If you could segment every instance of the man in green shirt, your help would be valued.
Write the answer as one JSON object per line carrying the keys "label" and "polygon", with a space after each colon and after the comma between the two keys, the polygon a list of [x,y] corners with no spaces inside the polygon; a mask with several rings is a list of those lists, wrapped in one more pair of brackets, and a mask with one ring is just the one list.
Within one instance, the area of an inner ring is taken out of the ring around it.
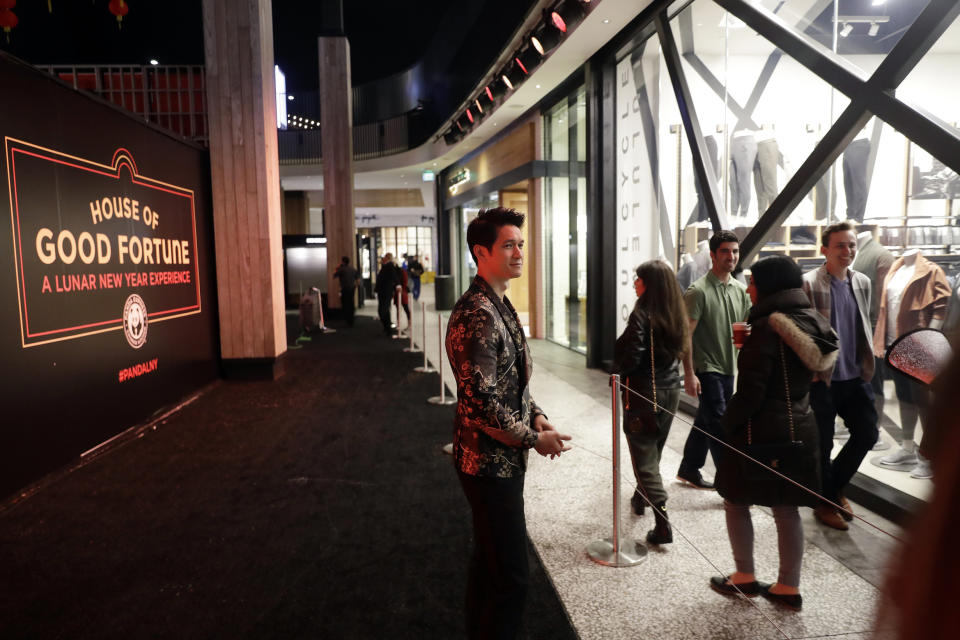
{"label": "man in green shirt", "polygon": [[[684,386],[687,394],[699,397],[700,402],[694,425],[717,438],[722,438],[721,420],[733,391],[736,368],[736,351],[733,344],[732,322],[746,321],[751,305],[745,286],[731,276],[739,260],[739,239],[730,231],[723,230],[710,237],[711,271],[691,284],[684,295],[689,321],[692,346],[684,357]],[[687,437],[677,479],[687,485],[702,489],[713,489],[713,484],[703,479],[701,472],[709,449],[716,466],[721,452],[721,444],[698,429],[692,429]]]}

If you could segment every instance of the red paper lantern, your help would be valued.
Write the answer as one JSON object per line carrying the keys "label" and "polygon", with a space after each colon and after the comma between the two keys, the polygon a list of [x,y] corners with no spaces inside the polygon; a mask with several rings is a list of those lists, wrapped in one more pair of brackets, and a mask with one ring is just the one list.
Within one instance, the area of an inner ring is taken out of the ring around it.
{"label": "red paper lantern", "polygon": [[10,40],[10,31],[18,25],[18,19],[12,10],[16,4],[16,0],[0,0],[0,27],[2,27],[6,37],[8,44]]}
{"label": "red paper lantern", "polygon": [[122,22],[123,16],[127,15],[129,11],[129,5],[123,0],[111,0],[108,6],[110,12],[115,15],[118,23],[118,28],[122,30]]}

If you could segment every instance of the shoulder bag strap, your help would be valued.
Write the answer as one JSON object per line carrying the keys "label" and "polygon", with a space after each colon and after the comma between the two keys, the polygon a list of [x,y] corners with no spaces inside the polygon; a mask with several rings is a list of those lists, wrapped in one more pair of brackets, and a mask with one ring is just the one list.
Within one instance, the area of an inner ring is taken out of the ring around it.
{"label": "shoulder bag strap", "polygon": [[[783,346],[783,341],[781,338],[779,342],[780,359],[782,366],[785,388],[785,400],[788,414],[789,432],[791,441],[795,441],[795,434],[793,417],[792,412],[792,402],[790,392]],[[752,444],[752,419],[748,419],[748,434],[747,445]]]}
{"label": "shoulder bag strap", "polygon": [[653,412],[658,414],[659,410],[657,400],[657,395],[655,377],[654,350],[654,334],[651,322],[650,331],[650,346],[649,350],[650,354],[651,372],[651,376],[653,407]]}

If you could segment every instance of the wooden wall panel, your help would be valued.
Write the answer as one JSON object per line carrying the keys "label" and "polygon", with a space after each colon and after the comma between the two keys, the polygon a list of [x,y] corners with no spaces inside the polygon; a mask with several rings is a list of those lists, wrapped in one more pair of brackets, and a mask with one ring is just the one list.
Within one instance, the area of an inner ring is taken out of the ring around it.
{"label": "wooden wall panel", "polygon": [[535,160],[537,155],[536,140],[536,123],[538,116],[521,124],[513,131],[476,156],[454,168],[446,175],[455,175],[465,168],[470,170],[470,181],[459,186],[458,191],[463,192],[511,170]]}
{"label": "wooden wall panel", "polygon": [[203,0],[203,8],[212,188],[222,357],[229,360],[274,359],[287,349],[283,289],[280,188],[277,149],[272,17],[270,0]]}

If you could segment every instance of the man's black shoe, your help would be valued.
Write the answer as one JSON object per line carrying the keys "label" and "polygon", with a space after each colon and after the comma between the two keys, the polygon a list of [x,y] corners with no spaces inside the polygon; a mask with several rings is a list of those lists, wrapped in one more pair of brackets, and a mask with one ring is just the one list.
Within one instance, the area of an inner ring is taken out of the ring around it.
{"label": "man's black shoe", "polygon": [[693,488],[705,490],[714,490],[714,484],[703,479],[702,475],[698,471],[693,474],[687,474],[679,471],[676,478],[682,484]]}
{"label": "man's black shoe", "polygon": [[635,515],[639,516],[643,516],[645,511],[646,502],[640,494],[635,492],[631,498],[631,506],[633,511]]}

